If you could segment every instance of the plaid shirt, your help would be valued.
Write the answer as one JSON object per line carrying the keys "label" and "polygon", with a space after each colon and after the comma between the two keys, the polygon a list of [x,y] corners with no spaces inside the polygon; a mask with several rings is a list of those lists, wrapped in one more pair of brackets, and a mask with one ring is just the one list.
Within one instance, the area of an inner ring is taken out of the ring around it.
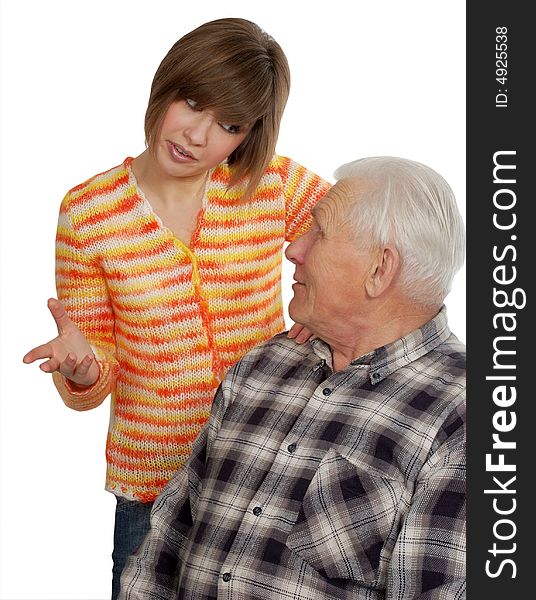
{"label": "plaid shirt", "polygon": [[332,372],[330,348],[319,339],[300,346],[282,334],[250,352],[230,370],[217,393],[210,419],[195,443],[191,459],[160,494],[152,513],[152,528],[137,554],[130,558],[122,580],[121,599],[171,599],[284,600],[416,598],[437,599],[465,598],[465,348],[448,329],[445,308],[433,320],[409,335],[356,360],[342,371]]}

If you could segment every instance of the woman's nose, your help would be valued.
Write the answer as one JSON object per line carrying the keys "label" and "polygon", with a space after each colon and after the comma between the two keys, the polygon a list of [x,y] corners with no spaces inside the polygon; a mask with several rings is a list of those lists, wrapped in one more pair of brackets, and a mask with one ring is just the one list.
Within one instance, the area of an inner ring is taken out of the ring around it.
{"label": "woman's nose", "polygon": [[208,134],[213,121],[213,117],[206,112],[200,112],[195,114],[187,127],[185,127],[184,133],[190,143],[196,146],[206,146],[208,138]]}

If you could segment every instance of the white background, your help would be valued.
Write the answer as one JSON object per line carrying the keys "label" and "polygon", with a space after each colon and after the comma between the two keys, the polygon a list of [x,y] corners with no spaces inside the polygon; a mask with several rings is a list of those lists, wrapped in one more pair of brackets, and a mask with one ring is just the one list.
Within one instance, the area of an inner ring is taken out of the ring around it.
{"label": "white background", "polygon": [[[46,299],[54,294],[54,238],[59,202],[69,188],[143,150],[143,119],[152,77],[161,59],[177,38],[205,21],[226,16],[249,17],[275,37],[287,54],[293,77],[291,95],[283,121],[278,150],[330,180],[337,165],[363,156],[396,155],[424,162],[439,171],[451,184],[465,215],[465,3],[461,1],[315,0],[226,1],[108,0],[2,0],[1,195],[1,532],[0,594],[1,600],[103,600],[110,597],[112,537],[115,499],[103,490],[105,466],[104,450],[110,401],[92,411],[80,414],[65,408],[47,375],[20,360],[28,349],[55,336],[54,324],[46,309]],[[461,272],[447,301],[452,329],[465,341],[465,274]],[[292,270],[286,267],[284,274],[287,303]]]}

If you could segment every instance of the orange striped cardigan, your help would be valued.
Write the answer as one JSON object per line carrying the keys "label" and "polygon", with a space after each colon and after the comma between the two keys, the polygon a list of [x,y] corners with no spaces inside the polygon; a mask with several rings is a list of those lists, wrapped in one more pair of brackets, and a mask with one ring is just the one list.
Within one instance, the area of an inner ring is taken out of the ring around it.
{"label": "orange striped cardigan", "polygon": [[75,393],[63,377],[56,373],[53,379],[66,405],[79,411],[97,407],[111,391],[112,401],[106,452],[107,464],[106,488],[117,495],[146,502],[154,500],[171,476],[188,459],[192,443],[209,415],[214,389],[227,370],[250,349],[284,329],[280,281],[283,242],[293,240],[310,226],[310,209],[328,189],[330,184],[286,157],[274,156],[253,196],[247,203],[240,200],[247,181],[227,190],[231,169],[223,163],[210,172],[198,224],[188,248],[161,223],[137,185],[131,169],[132,158],[70,190],[61,204],[56,241],[56,282],[58,295],[70,316],[91,343],[102,372],[95,386]]}

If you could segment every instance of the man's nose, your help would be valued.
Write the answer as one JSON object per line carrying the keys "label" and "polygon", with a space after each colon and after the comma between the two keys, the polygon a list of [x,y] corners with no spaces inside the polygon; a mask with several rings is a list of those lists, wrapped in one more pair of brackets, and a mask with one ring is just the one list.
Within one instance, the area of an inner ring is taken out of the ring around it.
{"label": "man's nose", "polygon": [[291,262],[295,264],[300,264],[303,260],[304,238],[304,234],[289,244],[285,250],[285,255],[287,259]]}

